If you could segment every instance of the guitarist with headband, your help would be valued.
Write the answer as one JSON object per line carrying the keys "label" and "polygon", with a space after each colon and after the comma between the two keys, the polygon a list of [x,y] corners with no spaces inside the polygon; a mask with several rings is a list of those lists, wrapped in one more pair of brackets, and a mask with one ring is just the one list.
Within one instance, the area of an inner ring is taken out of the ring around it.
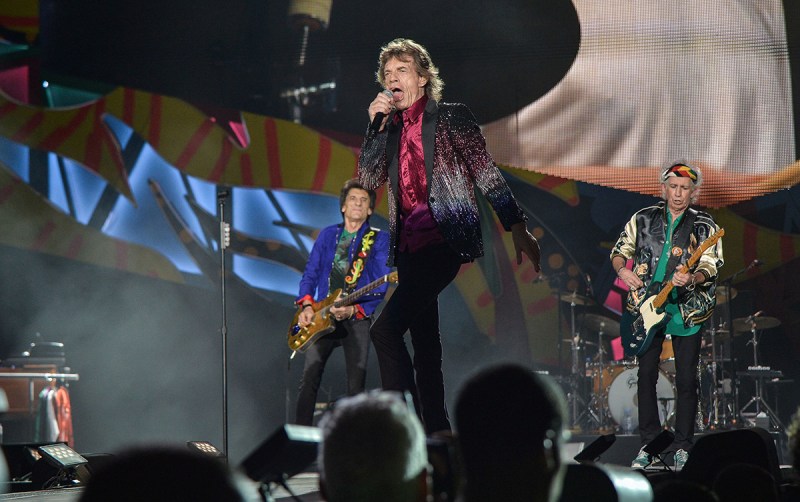
{"label": "guitarist with headband", "polygon": [[[722,233],[709,214],[689,207],[698,198],[702,177],[699,168],[681,162],[672,164],[663,171],[660,177],[663,201],[635,213],[625,226],[611,253],[611,263],[618,276],[630,290],[622,323],[629,325],[625,320],[639,319],[633,325],[634,334],[622,339],[627,356],[637,356],[639,364],[637,393],[639,426],[642,447],[632,463],[633,468],[644,469],[654,462],[654,457],[643,450],[663,429],[659,416],[656,388],[662,344],[666,335],[671,335],[675,354],[676,384],[677,392],[674,448],[676,469],[681,469],[687,460],[693,441],[697,404],[697,369],[702,337],[698,334],[704,321],[712,315],[716,302],[715,293],[718,270],[723,264],[721,237]],[[642,319],[647,313],[643,307],[663,290],[664,305],[657,309],[659,322],[642,325]],[[633,259],[633,270],[626,267],[628,259]]]}
{"label": "guitarist with headband", "polygon": [[[315,316],[315,296],[322,299],[338,290],[346,294],[390,273],[387,263],[389,235],[369,226],[369,218],[375,206],[376,196],[374,191],[365,189],[356,179],[346,181],[340,193],[340,206],[344,222],[323,228],[316,239],[299,286],[297,324],[300,328],[313,327]],[[327,360],[336,347],[342,346],[345,358],[347,379],[347,394],[351,396],[365,391],[367,359],[368,361],[370,317],[382,300],[388,287],[385,282],[359,298],[355,304],[341,306],[331,305],[325,320],[332,319],[334,331],[321,337],[304,350],[305,362],[298,397],[295,422],[301,425],[313,425],[313,416],[319,387]]]}

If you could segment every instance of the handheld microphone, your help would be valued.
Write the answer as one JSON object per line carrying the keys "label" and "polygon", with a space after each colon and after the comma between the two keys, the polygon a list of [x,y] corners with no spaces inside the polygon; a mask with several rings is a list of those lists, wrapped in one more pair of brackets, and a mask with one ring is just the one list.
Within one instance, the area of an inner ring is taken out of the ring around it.
{"label": "handheld microphone", "polygon": [[[369,134],[372,136],[378,132],[384,119],[386,115],[381,112],[377,112],[374,117],[370,125],[369,130]],[[387,96],[391,99],[393,99],[393,93],[389,89],[385,89],[381,92]]]}

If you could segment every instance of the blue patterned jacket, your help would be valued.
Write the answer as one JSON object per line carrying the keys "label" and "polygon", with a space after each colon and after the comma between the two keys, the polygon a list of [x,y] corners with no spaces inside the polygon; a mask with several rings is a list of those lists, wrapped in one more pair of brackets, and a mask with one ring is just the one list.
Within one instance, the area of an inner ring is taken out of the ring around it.
{"label": "blue patterned jacket", "polygon": [[[343,229],[343,223],[335,224],[321,230],[313,246],[303,275],[300,282],[297,303],[302,303],[304,299],[320,301],[330,293],[329,279],[338,242]],[[356,284],[356,290],[376,280],[390,272],[390,268],[386,265],[388,249],[388,234],[378,231],[373,238],[373,246],[366,260],[366,265]],[[363,296],[357,302],[366,316],[371,316],[382,300],[388,288],[388,284],[383,284]],[[355,255],[361,250],[363,237],[368,230],[378,230],[370,228],[368,219],[360,228],[349,249],[349,260],[352,264]]]}
{"label": "blue patterned jacket", "polygon": [[[513,224],[524,221],[526,217],[487,150],[479,125],[470,110],[463,104],[438,103],[430,98],[422,116],[422,140],[428,186],[428,203],[433,217],[446,241],[460,256],[464,263],[484,255],[478,208],[474,188],[478,188],[492,206],[505,230],[509,231]],[[388,264],[394,265],[397,242],[399,200],[398,173],[399,127],[393,123],[394,111],[390,116],[383,131],[374,135],[367,134],[361,149],[358,168],[360,181],[367,189],[377,189],[388,181],[388,196],[391,241]]]}

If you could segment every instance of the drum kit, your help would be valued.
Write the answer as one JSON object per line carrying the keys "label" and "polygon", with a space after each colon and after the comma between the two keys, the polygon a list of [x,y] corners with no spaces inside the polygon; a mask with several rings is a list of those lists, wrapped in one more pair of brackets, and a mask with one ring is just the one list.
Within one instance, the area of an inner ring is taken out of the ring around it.
{"label": "drum kit", "polygon": [[[559,300],[569,304],[571,336],[561,341],[569,344],[571,366],[568,376],[560,378],[567,395],[570,419],[568,427],[575,432],[606,434],[610,432],[632,433],[638,425],[638,399],[637,395],[638,363],[636,359],[621,359],[621,345],[618,350],[611,349],[620,336],[620,322],[604,315],[586,312],[575,312],[595,305],[594,299],[574,293],[559,295]],[[713,318],[706,322],[710,327],[702,331],[701,354],[697,368],[698,380],[698,407],[696,425],[697,432],[738,427],[740,413],[751,407],[755,407],[756,414],[764,411],[777,427],[783,428],[776,415],[763,399],[761,378],[755,369],[760,368],[758,358],[758,332],[781,325],[778,319],[762,316],[760,312],[748,317],[715,324]],[[753,346],[753,363],[743,375],[755,377],[756,385],[755,396],[739,411],[736,406],[736,378],[731,378],[730,351],[731,331],[726,328],[732,324],[734,337],[752,337],[746,344]],[[666,428],[674,425],[675,400],[677,396],[675,382],[675,357],[671,338],[668,334],[662,345],[656,389],[661,420]],[[722,286],[717,291],[717,305],[725,304],[737,294],[735,289]],[[763,377],[773,377],[779,372],[771,371]],[[618,353],[616,358],[609,356],[613,352]]]}

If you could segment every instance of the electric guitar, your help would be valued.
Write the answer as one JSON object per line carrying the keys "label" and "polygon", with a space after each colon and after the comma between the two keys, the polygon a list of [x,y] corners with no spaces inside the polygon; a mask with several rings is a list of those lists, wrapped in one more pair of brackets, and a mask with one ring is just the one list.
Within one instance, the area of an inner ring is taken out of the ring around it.
{"label": "electric guitar", "polygon": [[[658,293],[644,299],[637,308],[639,314],[631,326],[632,335],[630,341],[624,348],[626,355],[631,356],[638,356],[645,352],[652,341],[654,335],[660,327],[667,323],[669,319],[663,307],[667,300],[674,286],[671,281],[667,281]],[[699,247],[695,250],[685,265],[680,266],[682,271],[689,271],[707,249],[714,245],[724,234],[724,228],[720,229],[701,243]]]}
{"label": "electric guitar", "polygon": [[312,304],[314,315],[311,323],[301,328],[297,322],[302,311],[302,305],[297,311],[290,325],[288,333],[288,347],[295,352],[304,352],[315,342],[335,329],[334,320],[329,312],[331,307],[342,307],[351,305],[360,297],[385,283],[390,282],[394,283],[398,282],[398,273],[394,271],[339,299],[342,289],[336,290],[320,301]]}

